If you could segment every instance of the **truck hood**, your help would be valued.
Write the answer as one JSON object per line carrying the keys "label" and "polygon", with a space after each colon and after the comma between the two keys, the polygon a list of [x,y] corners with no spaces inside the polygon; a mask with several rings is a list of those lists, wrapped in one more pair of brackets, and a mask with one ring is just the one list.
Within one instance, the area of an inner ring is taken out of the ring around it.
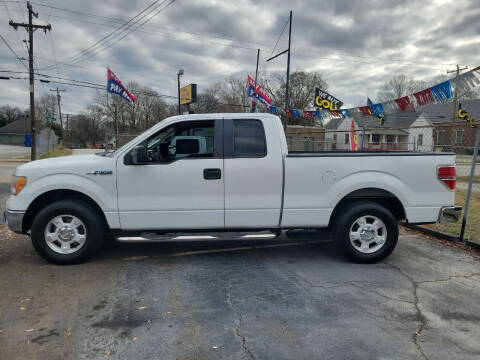
{"label": "truck hood", "polygon": [[85,176],[89,173],[100,172],[105,171],[114,173],[115,167],[115,158],[96,155],[92,154],[86,155],[75,155],[38,160],[24,164],[18,167],[14,173],[18,176],[24,176],[37,178],[57,173],[68,174],[73,174]]}

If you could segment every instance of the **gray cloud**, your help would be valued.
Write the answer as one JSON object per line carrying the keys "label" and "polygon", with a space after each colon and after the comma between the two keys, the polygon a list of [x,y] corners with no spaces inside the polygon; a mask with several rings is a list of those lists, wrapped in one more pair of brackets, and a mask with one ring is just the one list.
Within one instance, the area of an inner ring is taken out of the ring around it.
{"label": "gray cloud", "polygon": [[[480,10],[476,0],[327,0],[300,0],[293,2],[240,0],[236,1],[178,0],[143,27],[109,48],[73,66],[60,65],[57,69],[42,71],[52,75],[104,84],[108,64],[125,83],[132,80],[152,87],[162,94],[176,94],[176,73],[179,68],[185,69],[184,83],[197,82],[200,89],[229,76],[245,76],[255,70],[256,48],[261,47],[261,72],[285,71],[286,58],[282,57],[265,64],[291,8],[294,12],[292,68],[322,72],[328,81],[330,91],[350,105],[363,105],[367,95],[374,98],[383,82],[399,72],[418,79],[429,80],[451,68],[448,64],[478,65],[477,55],[480,49],[480,26],[477,20]],[[53,29],[51,34],[35,33],[36,66],[40,69],[55,64],[55,59],[63,63],[119,26],[118,19],[130,19],[154,0],[107,0],[103,1],[85,0],[39,0],[46,5],[91,14],[87,16],[33,4],[39,15],[38,22],[51,22]],[[20,41],[26,37],[25,31],[20,29],[17,34],[7,24],[10,17],[23,21],[25,4],[6,3],[0,5],[0,32],[20,56],[26,56],[25,46]],[[12,80],[0,82],[3,91],[0,97],[0,105],[11,104],[28,107],[28,80]],[[95,90],[64,86],[68,90],[62,97],[65,111],[74,113],[79,112],[97,95]],[[26,71],[4,45],[0,43],[0,70]],[[56,86],[55,84],[36,84],[36,95],[40,96]],[[287,41],[286,32],[280,41],[276,51],[283,50]]]}

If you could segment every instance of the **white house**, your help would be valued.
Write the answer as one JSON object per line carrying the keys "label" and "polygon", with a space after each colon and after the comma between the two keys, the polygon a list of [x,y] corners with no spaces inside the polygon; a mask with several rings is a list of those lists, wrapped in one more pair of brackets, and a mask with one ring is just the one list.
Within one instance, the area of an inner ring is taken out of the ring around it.
{"label": "white house", "polygon": [[351,117],[331,119],[325,126],[325,150],[350,150],[350,131],[351,121],[354,120],[357,136],[357,138],[360,149],[373,150],[392,150],[425,151],[432,151],[433,145],[433,129],[432,124],[428,118],[424,113],[404,111],[387,115],[381,126],[377,117],[355,114]]}

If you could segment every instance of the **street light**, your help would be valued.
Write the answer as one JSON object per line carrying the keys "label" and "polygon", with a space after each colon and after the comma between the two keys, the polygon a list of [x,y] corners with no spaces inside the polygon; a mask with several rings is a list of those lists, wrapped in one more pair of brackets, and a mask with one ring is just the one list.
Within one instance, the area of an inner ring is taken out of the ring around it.
{"label": "street light", "polygon": [[178,90],[178,113],[180,116],[181,112],[180,95],[180,76],[184,75],[184,70],[182,69],[180,69],[177,74]]}

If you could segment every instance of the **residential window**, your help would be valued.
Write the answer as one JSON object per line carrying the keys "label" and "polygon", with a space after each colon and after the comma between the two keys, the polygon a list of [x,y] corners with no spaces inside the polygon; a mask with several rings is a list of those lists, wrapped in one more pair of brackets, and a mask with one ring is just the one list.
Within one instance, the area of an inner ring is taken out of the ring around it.
{"label": "residential window", "polygon": [[234,120],[233,127],[234,139],[233,157],[262,157],[266,155],[266,142],[264,130],[261,121],[257,120]]}
{"label": "residential window", "polygon": [[335,143],[337,140],[337,134],[333,134],[333,139]]}
{"label": "residential window", "polygon": [[313,151],[314,149],[314,142],[315,138],[313,137],[305,137],[304,144],[304,151]]}
{"label": "residential window", "polygon": [[345,139],[344,142],[345,144],[349,144],[350,142],[350,135],[349,133],[345,133],[344,135]]}
{"label": "residential window", "polygon": [[441,130],[443,131],[437,131],[437,136],[435,137],[437,137],[436,141],[437,145],[444,145],[444,143],[445,131]]}
{"label": "residential window", "polygon": [[374,145],[378,145],[380,144],[381,136],[380,134],[372,134],[372,142]]}
{"label": "residential window", "polygon": [[395,137],[394,135],[387,135],[387,143],[391,144],[394,143]]}
{"label": "residential window", "polygon": [[455,133],[455,144],[461,144],[463,141],[463,130],[456,130]]}
{"label": "residential window", "polygon": [[419,134],[417,140],[417,144],[418,146],[422,146],[423,144],[423,134]]}

